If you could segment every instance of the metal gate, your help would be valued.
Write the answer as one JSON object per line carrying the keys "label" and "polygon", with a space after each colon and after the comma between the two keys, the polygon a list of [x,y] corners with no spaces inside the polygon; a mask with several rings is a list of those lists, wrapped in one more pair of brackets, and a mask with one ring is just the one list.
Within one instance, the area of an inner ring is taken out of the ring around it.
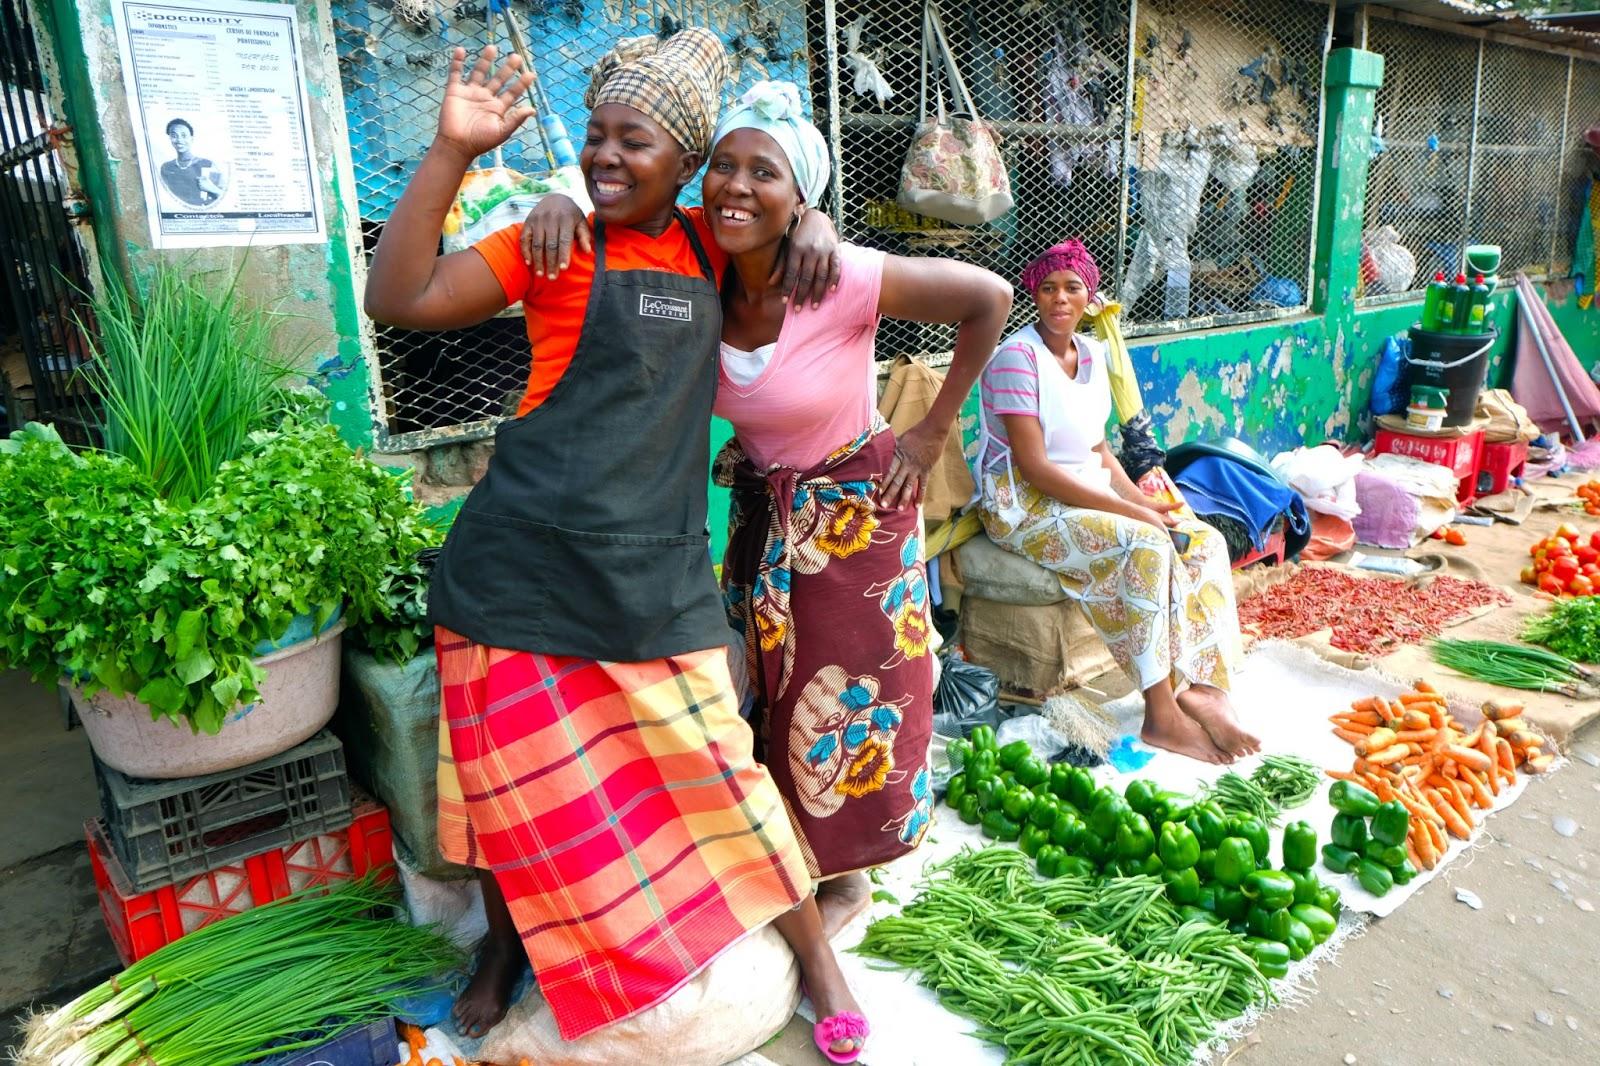
{"label": "metal gate", "polygon": [[74,373],[89,357],[80,322],[87,320],[87,270],[66,208],[69,186],[60,152],[69,127],[50,112],[29,5],[25,0],[0,0],[0,181],[0,250],[6,299],[0,310],[0,420],[16,424],[29,419],[55,422],[68,439],[87,443],[87,393]]}

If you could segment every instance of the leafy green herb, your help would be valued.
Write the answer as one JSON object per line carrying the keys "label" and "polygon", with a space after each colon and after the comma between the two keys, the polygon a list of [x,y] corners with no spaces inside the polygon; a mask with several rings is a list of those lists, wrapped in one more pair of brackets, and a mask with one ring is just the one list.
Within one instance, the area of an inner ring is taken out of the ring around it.
{"label": "leafy green herb", "polygon": [[258,645],[280,638],[297,614],[326,621],[342,604],[358,638],[382,656],[401,660],[416,653],[425,632],[420,612],[423,580],[415,555],[440,539],[398,478],[349,449],[311,401],[297,401],[278,426],[249,433],[238,457],[221,464],[208,490],[188,505],[165,499],[139,464],[106,452],[73,453],[50,428],[31,425],[0,442],[0,668],[20,668],[47,682],[67,674],[90,693],[134,694],[158,715],[186,719],[196,731],[218,732],[230,710],[257,698],[262,671],[252,663]]}
{"label": "leafy green herb", "polygon": [[1546,614],[1530,618],[1522,633],[1523,639],[1544,645],[1568,659],[1584,662],[1600,662],[1600,597],[1577,597],[1561,600]]}

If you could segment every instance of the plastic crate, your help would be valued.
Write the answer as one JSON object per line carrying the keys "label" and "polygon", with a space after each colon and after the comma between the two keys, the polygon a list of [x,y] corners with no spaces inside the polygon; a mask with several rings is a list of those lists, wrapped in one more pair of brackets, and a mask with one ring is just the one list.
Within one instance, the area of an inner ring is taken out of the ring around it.
{"label": "plastic crate", "polygon": [[192,877],[290,842],[349,826],[353,801],[341,743],[332,733],[325,731],[281,754],[243,768],[204,776],[170,780],[149,780],[130,777],[95,760],[97,782],[111,846],[136,892]]}
{"label": "plastic crate", "polygon": [[1479,495],[1492,495],[1505,491],[1513,479],[1522,477],[1528,455],[1528,445],[1525,441],[1503,442],[1485,442],[1477,479],[1477,490]]}
{"label": "plastic crate", "polygon": [[349,826],[224,864],[193,877],[145,891],[134,889],[110,844],[103,819],[91,819],[85,826],[92,871],[103,919],[123,964],[130,964],[195,929],[305,888],[349,880],[393,864],[393,847],[387,809],[363,797]]}
{"label": "plastic crate", "polygon": [[1375,434],[1374,453],[1407,456],[1448,468],[1457,480],[1457,503],[1465,505],[1473,501],[1477,494],[1477,474],[1484,448],[1484,431],[1480,429],[1464,436],[1447,438],[1380,430]]}
{"label": "plastic crate", "polygon": [[393,1019],[379,1019],[348,1031],[317,1046],[257,1060],[253,1066],[392,1066],[396,1062],[399,1040]]}

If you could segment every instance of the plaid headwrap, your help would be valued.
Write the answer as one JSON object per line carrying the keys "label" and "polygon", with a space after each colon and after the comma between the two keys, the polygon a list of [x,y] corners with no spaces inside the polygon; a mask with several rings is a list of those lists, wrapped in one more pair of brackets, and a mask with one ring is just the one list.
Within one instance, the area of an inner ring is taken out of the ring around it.
{"label": "plaid headwrap", "polygon": [[690,26],[664,41],[654,36],[625,38],[594,64],[583,103],[591,109],[610,102],[628,106],[655,120],[688,151],[707,152],[730,70],[722,41],[708,29]]}
{"label": "plaid headwrap", "polygon": [[1096,262],[1083,244],[1074,238],[1050,247],[1033,261],[1023,272],[1020,280],[1022,285],[1030,294],[1034,293],[1046,277],[1059,270],[1070,270],[1080,277],[1092,298],[1099,291],[1100,271]]}

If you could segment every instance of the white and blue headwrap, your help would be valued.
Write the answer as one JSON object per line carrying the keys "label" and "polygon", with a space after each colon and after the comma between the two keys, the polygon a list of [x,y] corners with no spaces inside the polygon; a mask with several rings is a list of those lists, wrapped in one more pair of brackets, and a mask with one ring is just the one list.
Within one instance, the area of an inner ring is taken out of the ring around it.
{"label": "white and blue headwrap", "polygon": [[826,142],[818,129],[804,117],[799,90],[794,83],[781,81],[763,81],[752,86],[718,123],[712,138],[712,152],[723,137],[737,129],[755,129],[768,134],[780,146],[789,162],[803,201],[811,207],[818,203],[827,185],[830,173],[830,162]]}

